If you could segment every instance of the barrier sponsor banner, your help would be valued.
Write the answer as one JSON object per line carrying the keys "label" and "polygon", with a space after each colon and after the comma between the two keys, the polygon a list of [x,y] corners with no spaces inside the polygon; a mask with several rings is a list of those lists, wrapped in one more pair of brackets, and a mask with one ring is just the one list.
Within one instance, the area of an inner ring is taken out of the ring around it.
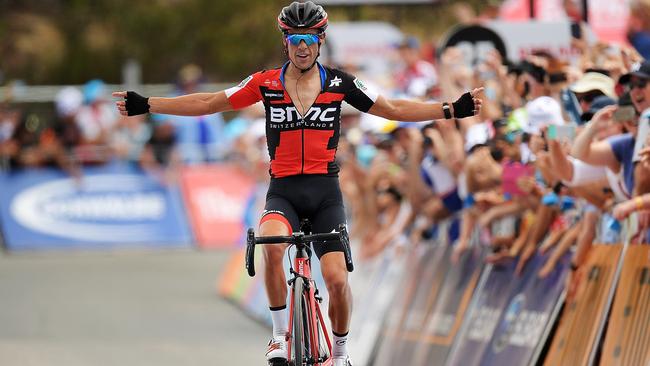
{"label": "barrier sponsor banner", "polygon": [[450,352],[446,365],[479,365],[481,360],[496,329],[499,320],[509,300],[509,295],[515,286],[515,280],[514,270],[515,262],[500,266],[489,266],[484,270],[485,282],[481,288],[474,295],[469,310],[468,308],[465,328],[458,335],[455,348]]}
{"label": "barrier sponsor banner", "polygon": [[610,305],[611,300],[609,295],[615,283],[615,277],[623,245],[608,245],[596,244],[589,250],[589,256],[586,261],[574,276],[574,281],[578,281],[575,296],[567,300],[550,348],[546,357],[544,364],[548,366],[559,365],[579,365],[592,364],[589,360],[597,345],[600,338],[601,328],[605,321]]}
{"label": "barrier sponsor banner", "polygon": [[78,182],[57,169],[46,169],[19,171],[0,175],[0,217],[7,248],[13,250],[75,248],[112,248],[125,245],[152,246],[173,246],[188,245],[191,241],[189,228],[185,219],[181,197],[177,188],[163,186],[155,179],[146,175],[136,166],[120,163],[84,169],[82,180]]}
{"label": "barrier sponsor banner", "polygon": [[401,345],[401,336],[405,322],[410,310],[416,302],[416,298],[418,294],[418,288],[423,286],[424,282],[430,287],[436,286],[436,282],[431,282],[431,277],[435,275],[437,267],[440,263],[442,256],[435,254],[444,252],[446,246],[434,244],[430,242],[422,243],[422,244],[409,254],[405,268],[408,269],[403,275],[400,281],[400,286],[394,294],[394,301],[391,306],[391,310],[386,318],[380,334],[381,341],[378,347],[379,351],[377,355],[376,366],[383,366],[394,365]]}
{"label": "barrier sponsor banner", "polygon": [[477,300],[473,304],[469,314],[467,326],[459,336],[458,340],[447,361],[447,365],[518,365],[535,364],[540,349],[545,343],[548,331],[553,322],[564,287],[569,258],[566,254],[553,272],[543,279],[537,276],[547,257],[537,254],[529,261],[521,277],[513,272],[513,264],[503,268],[493,267],[484,285],[475,296]]}
{"label": "barrier sponsor banner", "polygon": [[452,265],[450,259],[453,248],[449,245],[442,245],[437,247],[430,261],[427,261],[420,276],[413,279],[417,282],[416,290],[413,301],[405,314],[403,322],[399,331],[392,356],[393,360],[401,360],[406,364],[412,365],[411,358],[414,353],[416,346],[420,340],[425,322],[441,293]]}
{"label": "barrier sponsor banner", "polygon": [[377,258],[366,260],[355,259],[355,270],[350,277],[350,284],[354,298],[354,306],[355,310],[352,314],[350,329],[352,329],[348,343],[348,348],[351,356],[360,366],[369,364],[380,335],[384,319],[391,311],[394,295],[402,284],[400,280],[406,265],[407,252],[395,245],[391,245]]}
{"label": "barrier sponsor banner", "polygon": [[253,195],[254,183],[252,178],[243,173],[240,169],[234,166],[224,165],[191,166],[183,168],[182,173],[183,193],[194,233],[199,246],[204,248],[225,247],[241,246],[242,236],[246,229],[243,222],[246,208]]}
{"label": "barrier sponsor banner", "polygon": [[447,275],[436,299],[436,304],[425,322],[425,326],[418,344],[412,357],[411,365],[443,365],[452,344],[458,332],[471,298],[474,292],[484,265],[485,246],[476,246],[461,257],[458,263],[452,265]]}
{"label": "barrier sponsor banner", "polygon": [[632,245],[627,247],[619,283],[616,293],[601,358],[600,365],[650,365],[650,245]]}

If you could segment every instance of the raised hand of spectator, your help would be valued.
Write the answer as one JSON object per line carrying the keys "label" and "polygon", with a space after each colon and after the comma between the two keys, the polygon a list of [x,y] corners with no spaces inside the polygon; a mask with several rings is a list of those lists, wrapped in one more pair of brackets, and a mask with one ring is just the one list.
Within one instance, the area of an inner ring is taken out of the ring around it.
{"label": "raised hand of spectator", "polygon": [[625,68],[628,70],[632,69],[632,68],[635,63],[642,62],[643,58],[635,48],[631,46],[621,46],[621,55]]}
{"label": "raised hand of spectator", "polygon": [[486,257],[485,262],[495,265],[504,265],[510,262],[515,259],[516,255],[510,249],[506,248],[501,248],[500,250],[491,254]]}
{"label": "raised hand of spectator", "polygon": [[595,132],[599,132],[609,126],[609,125],[613,120],[613,115],[618,107],[614,105],[612,105],[603,108],[596,112],[592,118],[590,122],[590,126]]}
{"label": "raised hand of spectator", "polygon": [[493,71],[498,75],[502,73],[505,69],[501,55],[498,51],[493,49],[488,52],[484,63],[489,69]]}
{"label": "raised hand of spectator", "polygon": [[614,207],[613,214],[614,218],[615,218],[620,221],[621,221],[627,218],[631,213],[635,211],[635,204],[634,200],[627,200],[629,201],[622,202],[618,204]]}

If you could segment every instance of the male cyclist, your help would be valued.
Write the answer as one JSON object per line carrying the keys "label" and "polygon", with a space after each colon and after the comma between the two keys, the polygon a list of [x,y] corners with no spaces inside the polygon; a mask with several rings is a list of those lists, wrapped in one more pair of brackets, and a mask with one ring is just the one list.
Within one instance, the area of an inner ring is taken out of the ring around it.
{"label": "male cyclist", "polygon": [[[334,160],[340,133],[340,119],[341,103],[345,101],[359,110],[392,120],[417,121],[467,117],[477,113],[482,104],[476,96],[480,88],[464,94],[454,103],[428,103],[415,101],[386,99],[368,88],[358,79],[342,71],[322,66],[317,60],[324,39],[329,17],[322,7],[308,1],[303,3],[294,2],[283,8],[278,17],[278,25],[283,35],[283,44],[288,60],[281,68],[262,71],[252,74],[235,87],[213,93],[197,93],[173,98],[143,97],[133,92],[117,92],[112,95],[125,99],[116,103],[121,115],[133,115],[147,112],[180,115],[202,115],[243,108],[262,100],[266,111],[266,134],[271,163],[270,168],[271,180],[264,212],[261,217],[259,231],[261,236],[275,236],[288,235],[299,230],[300,219],[307,218],[311,221],[313,233],[331,232],[346,221],[338,177],[339,167]],[[352,302],[342,246],[328,246],[313,248],[321,262],[322,273],[330,297],[329,312],[334,339],[333,354],[335,366],[352,366],[346,347]],[[273,323],[273,336],[266,355],[270,364],[285,364],[288,357],[286,334],[288,330],[286,311],[287,288],[282,262],[286,246],[264,246],[265,282]]]}

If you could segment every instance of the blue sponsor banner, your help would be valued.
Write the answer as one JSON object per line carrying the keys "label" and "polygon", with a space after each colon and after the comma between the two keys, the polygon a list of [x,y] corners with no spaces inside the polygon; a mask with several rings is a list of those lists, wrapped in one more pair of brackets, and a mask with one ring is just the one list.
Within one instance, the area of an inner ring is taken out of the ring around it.
{"label": "blue sponsor banner", "polygon": [[473,302],[468,312],[465,329],[459,334],[446,363],[448,365],[479,365],[497,326],[500,317],[508,301],[508,296],[515,284],[514,273],[516,262],[487,268],[488,273],[484,285],[474,295]]}
{"label": "blue sponsor banner", "polygon": [[483,360],[485,365],[524,364],[535,364],[535,353],[539,347],[544,345],[547,328],[557,315],[555,310],[565,286],[566,270],[570,256],[565,255],[552,273],[545,278],[539,278],[538,274],[548,256],[537,255],[533,257],[521,279],[504,312]]}
{"label": "blue sponsor banner", "polygon": [[78,182],[61,171],[54,169],[29,170],[0,174],[0,220],[6,246],[10,250],[77,248],[114,248],[118,246],[187,246],[192,240],[178,187],[167,187],[160,184],[158,180],[145,174],[138,167],[122,163],[116,163],[103,166],[84,169],[83,178]]}
{"label": "blue sponsor banner", "polygon": [[563,292],[569,256],[565,255],[552,273],[545,278],[539,278],[538,273],[548,257],[537,254],[531,259],[522,276],[515,275],[513,270],[514,263],[507,267],[494,267],[481,290],[468,318],[469,324],[459,338],[457,345],[448,360],[447,365],[518,365],[535,364],[535,357],[546,340],[548,329],[557,314],[557,306]]}

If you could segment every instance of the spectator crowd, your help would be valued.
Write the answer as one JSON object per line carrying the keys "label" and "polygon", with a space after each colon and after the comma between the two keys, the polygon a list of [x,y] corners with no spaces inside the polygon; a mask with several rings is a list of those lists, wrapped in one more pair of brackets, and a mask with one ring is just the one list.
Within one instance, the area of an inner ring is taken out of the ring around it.
{"label": "spectator crowd", "polygon": [[[551,253],[538,276],[547,276],[566,252],[573,249],[572,278],[583,276],[581,269],[592,243],[621,243],[623,234],[645,243],[650,224],[650,150],[646,146],[650,124],[650,61],[646,61],[632,48],[574,41],[579,56],[572,60],[563,60],[541,50],[515,63],[504,58],[496,51],[488,52],[474,65],[466,65],[461,50],[450,46],[441,53],[435,63],[424,58],[417,41],[409,37],[395,48],[394,82],[382,93],[426,100],[448,100],[475,87],[484,87],[482,113],[475,117],[415,123],[382,120],[344,106],[337,159],[342,168],[340,176],[353,235],[361,244],[355,249],[360,258],[372,258],[390,245],[415,245],[440,234],[440,223],[452,221],[453,225],[445,227],[454,244],[454,261],[458,259],[478,235],[488,239],[493,253],[486,260],[497,264],[518,259],[519,273],[535,251]],[[55,118],[50,122],[32,113],[25,113],[9,103],[0,104],[0,163],[5,171],[56,165],[82,181],[81,166],[107,163],[116,159],[138,164],[166,184],[175,184],[178,167],[185,164],[236,162],[264,181],[260,167],[268,164],[262,106],[254,105],[225,120],[223,116],[180,117],[160,115],[121,117],[108,99],[109,92],[101,80],[91,80],[81,88],[65,87],[58,93],[54,104]],[[195,92],[203,80],[201,68],[190,64],[179,71],[176,95]],[[362,76],[372,84],[372,74]]]}

